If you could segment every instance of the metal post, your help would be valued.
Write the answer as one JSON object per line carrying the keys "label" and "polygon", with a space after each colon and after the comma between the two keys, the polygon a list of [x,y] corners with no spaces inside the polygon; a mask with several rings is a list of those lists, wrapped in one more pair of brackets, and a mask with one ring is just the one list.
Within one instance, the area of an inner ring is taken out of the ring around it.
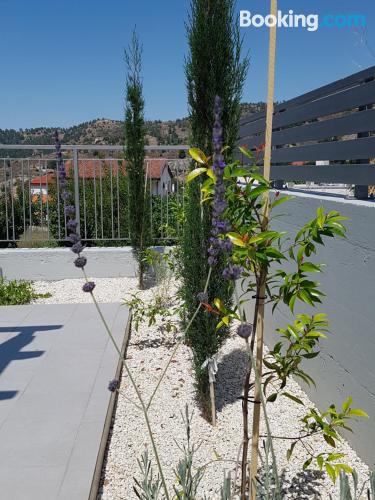
{"label": "metal post", "polygon": [[[354,197],[357,199],[368,199],[369,193],[369,186],[367,185],[355,185],[354,188]],[[357,138],[361,138],[370,137],[370,133],[368,132],[357,133]],[[359,111],[366,111],[364,110],[372,109],[372,105],[367,105],[369,106],[364,106],[359,108]],[[359,163],[363,163],[365,164],[370,163],[370,159],[362,159],[357,162]]]}
{"label": "metal post", "polygon": [[78,151],[77,147],[72,148],[73,158],[74,180],[74,191],[75,211],[75,215],[77,223],[77,233],[80,234],[80,217],[79,194],[79,168],[78,155]]}

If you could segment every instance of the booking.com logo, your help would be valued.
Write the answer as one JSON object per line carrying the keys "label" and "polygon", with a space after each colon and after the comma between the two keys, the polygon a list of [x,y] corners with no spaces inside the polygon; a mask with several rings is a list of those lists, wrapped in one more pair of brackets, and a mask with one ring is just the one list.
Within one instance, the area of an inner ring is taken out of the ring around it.
{"label": "booking.com logo", "polygon": [[320,26],[328,28],[341,28],[362,27],[366,27],[366,17],[362,14],[326,14],[321,17],[317,14],[295,14],[292,9],[286,14],[279,10],[276,16],[271,14],[266,16],[259,14],[253,15],[249,10],[240,10],[240,26],[245,28],[250,27],[260,28],[264,26],[268,27],[289,28],[304,28],[309,31],[314,32],[318,30]]}

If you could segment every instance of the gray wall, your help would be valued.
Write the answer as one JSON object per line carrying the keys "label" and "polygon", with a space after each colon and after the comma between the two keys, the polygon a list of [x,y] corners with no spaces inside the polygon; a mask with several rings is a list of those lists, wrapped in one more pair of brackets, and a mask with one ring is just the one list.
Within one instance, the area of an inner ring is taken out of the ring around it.
{"label": "gray wall", "polygon": [[[305,366],[317,383],[317,389],[308,390],[310,397],[321,409],[325,409],[331,402],[341,405],[346,396],[351,395],[354,400],[354,406],[363,408],[370,414],[370,419],[359,419],[358,424],[353,425],[354,435],[345,435],[356,451],[373,468],[375,464],[375,203],[298,193],[290,193],[296,196],[294,200],[279,207],[279,211],[286,215],[281,218],[276,218],[272,224],[272,228],[295,235],[297,229],[313,217],[317,208],[322,205],[328,210],[337,210],[350,219],[345,222],[348,230],[347,239],[333,239],[327,238],[325,246],[320,248],[315,261],[326,264],[323,274],[317,276],[322,285],[322,290],[327,296],[316,311],[328,313],[331,334],[327,340],[322,340],[321,356],[314,360],[310,360]],[[286,308],[280,308],[271,317],[271,311],[267,310],[266,327],[266,342],[273,347],[276,340],[275,328],[285,325],[290,319],[290,315]]]}
{"label": "gray wall", "polygon": [[[76,256],[67,248],[44,248],[40,249],[0,249],[0,266],[4,276],[8,279],[44,280],[49,281],[60,280],[70,278],[81,278],[82,274],[81,270],[76,268],[73,263]],[[136,264],[130,247],[120,247],[118,248],[87,248],[84,253],[88,260],[86,271],[89,276],[98,278],[103,277],[136,277]]]}

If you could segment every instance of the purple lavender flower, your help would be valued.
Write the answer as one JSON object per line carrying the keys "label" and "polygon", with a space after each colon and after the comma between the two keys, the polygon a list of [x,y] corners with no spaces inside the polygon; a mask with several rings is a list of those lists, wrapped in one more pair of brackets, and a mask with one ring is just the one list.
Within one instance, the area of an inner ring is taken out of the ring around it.
{"label": "purple lavender flower", "polygon": [[65,208],[65,213],[67,216],[71,216],[75,214],[75,207],[72,205],[66,205]]}
{"label": "purple lavender flower", "polygon": [[197,294],[197,298],[199,302],[204,303],[208,303],[208,294],[205,292],[200,292]]}
{"label": "purple lavender flower", "polygon": [[232,248],[228,241],[224,236],[230,229],[230,224],[224,217],[225,210],[227,209],[227,203],[225,197],[225,187],[223,178],[225,165],[224,159],[222,154],[223,140],[223,132],[221,120],[221,99],[217,96],[215,97],[214,114],[215,118],[213,132],[214,160],[213,169],[215,173],[216,177],[214,198],[212,210],[212,225],[210,242],[210,246],[208,252],[208,262],[211,267],[218,263],[218,257],[221,252],[230,253]]}
{"label": "purple lavender flower", "polygon": [[119,385],[119,381],[116,379],[114,379],[109,382],[108,389],[110,392],[114,392],[118,389]]}
{"label": "purple lavender flower", "polygon": [[71,232],[67,238],[67,240],[74,244],[75,244],[81,241],[81,239],[79,235],[73,232]]}
{"label": "purple lavender flower", "polygon": [[64,190],[61,195],[61,196],[64,201],[68,201],[70,199],[71,195],[68,191]]}
{"label": "purple lavender flower", "polygon": [[[61,145],[59,137],[57,129],[55,132],[55,143],[57,167],[59,181],[59,185],[62,190],[61,196],[64,202],[64,212],[67,217],[67,221],[66,226],[68,234],[68,239],[72,244],[71,251],[78,255],[74,262],[75,266],[82,269],[84,268],[87,262],[86,257],[80,255],[85,248],[77,231],[78,226],[78,222],[75,218],[75,206],[71,204],[68,205],[67,202],[72,199],[72,194],[69,190],[67,184],[65,167],[61,151]],[[90,293],[95,289],[95,282],[86,282],[83,286],[83,291]]]}
{"label": "purple lavender flower", "polygon": [[246,324],[241,324],[237,329],[237,334],[242,338],[246,339],[250,337],[252,333],[252,325],[250,324],[244,323]]}
{"label": "purple lavender flower", "polygon": [[78,222],[74,219],[70,219],[67,223],[67,228],[69,232],[75,232],[77,228],[78,224]]}
{"label": "purple lavender flower", "polygon": [[239,278],[243,272],[243,268],[240,266],[233,264],[230,263],[224,270],[222,274],[225,279],[230,280],[235,280]]}
{"label": "purple lavender flower", "polygon": [[87,263],[87,261],[86,257],[82,256],[80,256],[75,259],[74,263],[77,268],[84,268]]}
{"label": "purple lavender flower", "polygon": [[85,248],[82,244],[81,241],[79,241],[71,246],[71,251],[76,254],[80,254],[84,249]]}
{"label": "purple lavender flower", "polygon": [[94,282],[87,282],[83,285],[82,290],[87,293],[91,293],[94,289],[96,285],[95,284]]}

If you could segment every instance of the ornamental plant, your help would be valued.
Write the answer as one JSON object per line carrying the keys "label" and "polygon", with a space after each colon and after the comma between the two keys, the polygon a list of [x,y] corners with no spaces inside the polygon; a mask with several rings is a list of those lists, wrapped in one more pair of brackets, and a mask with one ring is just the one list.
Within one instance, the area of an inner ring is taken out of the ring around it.
{"label": "ornamental plant", "polygon": [[[222,117],[221,132],[228,147],[225,152],[227,157],[231,156],[237,137],[242,91],[249,61],[247,56],[242,57],[242,40],[236,16],[236,0],[191,0],[189,17],[187,23],[187,35],[189,50],[185,65],[186,80],[191,130],[190,144],[203,150],[211,155],[213,151],[213,131],[214,117],[212,113],[216,93],[221,96]],[[185,306],[185,325],[189,322],[197,306],[197,294],[203,289],[209,268],[206,256],[210,244],[211,230],[211,212],[208,206],[200,203],[201,196],[199,182],[192,181],[186,188],[184,211],[185,220],[181,244],[182,254],[182,289]],[[209,414],[209,378],[207,370],[202,367],[207,359],[214,356],[229,333],[222,328],[219,335],[215,334],[217,319],[214,315],[207,315],[202,308],[196,316],[188,333],[188,343],[193,349],[197,395],[206,414]],[[229,305],[232,295],[222,274],[225,262],[219,255],[217,265],[212,268],[210,283],[207,291],[210,301],[219,296]]]}
{"label": "ornamental plant", "polygon": [[[318,283],[312,276],[322,271],[322,265],[310,260],[327,237],[345,237],[344,217],[335,211],[325,212],[324,207],[319,207],[315,216],[302,227],[293,239],[286,233],[273,230],[270,226],[273,209],[290,200],[292,196],[281,196],[278,192],[270,196],[271,184],[261,174],[256,164],[258,159],[252,152],[242,147],[240,151],[250,164],[244,165],[237,161],[226,164],[223,160],[221,133],[220,100],[217,96],[215,103],[214,148],[213,162],[200,150],[194,149],[189,152],[200,166],[189,174],[188,181],[195,179],[204,174],[206,178],[201,184],[202,200],[212,211],[211,238],[207,258],[210,269],[214,269],[221,258],[227,263],[222,273],[224,278],[229,280],[229,289],[234,289],[235,303],[233,307],[219,296],[206,306],[206,311],[221,320],[217,322],[216,335],[234,321],[238,323],[237,334],[243,338],[250,357],[243,385],[243,429],[241,498],[245,500],[247,488],[252,488],[257,480],[255,476],[249,477],[247,469],[250,434],[249,427],[249,403],[254,404],[252,435],[252,461],[258,455],[260,406],[262,396],[269,405],[280,397],[289,398],[293,403],[304,406],[303,402],[285,389],[289,378],[294,377],[309,385],[314,385],[314,381],[306,370],[305,362],[318,356],[320,341],[326,337],[328,330],[328,322],[324,313],[294,314],[298,304],[313,307],[322,302],[323,294]],[[290,460],[295,448],[312,436],[320,436],[327,446],[327,451],[318,453],[308,444],[303,444],[309,457],[302,466],[305,470],[313,463],[323,470],[335,481],[341,471],[350,472],[350,468],[343,461],[344,455],[335,452],[336,443],[340,440],[339,430],[350,430],[350,418],[368,416],[363,410],[352,407],[352,400],[349,396],[339,409],[332,403],[325,412],[306,408],[306,413],[301,422],[300,434],[292,439],[288,454]],[[272,305],[272,311],[281,304],[287,307],[295,318],[292,322],[277,330],[280,340],[264,355],[262,337],[257,336],[257,329],[263,320],[264,304]],[[248,317],[246,305],[254,300],[253,317]],[[252,361],[256,345],[257,365]],[[256,370],[257,381],[251,371]]]}
{"label": "ornamental plant", "polygon": [[147,246],[149,224],[148,224],[146,196],[147,190],[147,180],[144,166],[145,152],[145,135],[143,85],[141,79],[142,47],[134,30],[130,46],[125,52],[125,60],[127,67],[125,116],[125,157],[127,161],[127,172],[129,180],[129,224],[131,245],[138,262],[139,278],[139,288],[144,289],[144,275],[145,269],[143,253]]}

